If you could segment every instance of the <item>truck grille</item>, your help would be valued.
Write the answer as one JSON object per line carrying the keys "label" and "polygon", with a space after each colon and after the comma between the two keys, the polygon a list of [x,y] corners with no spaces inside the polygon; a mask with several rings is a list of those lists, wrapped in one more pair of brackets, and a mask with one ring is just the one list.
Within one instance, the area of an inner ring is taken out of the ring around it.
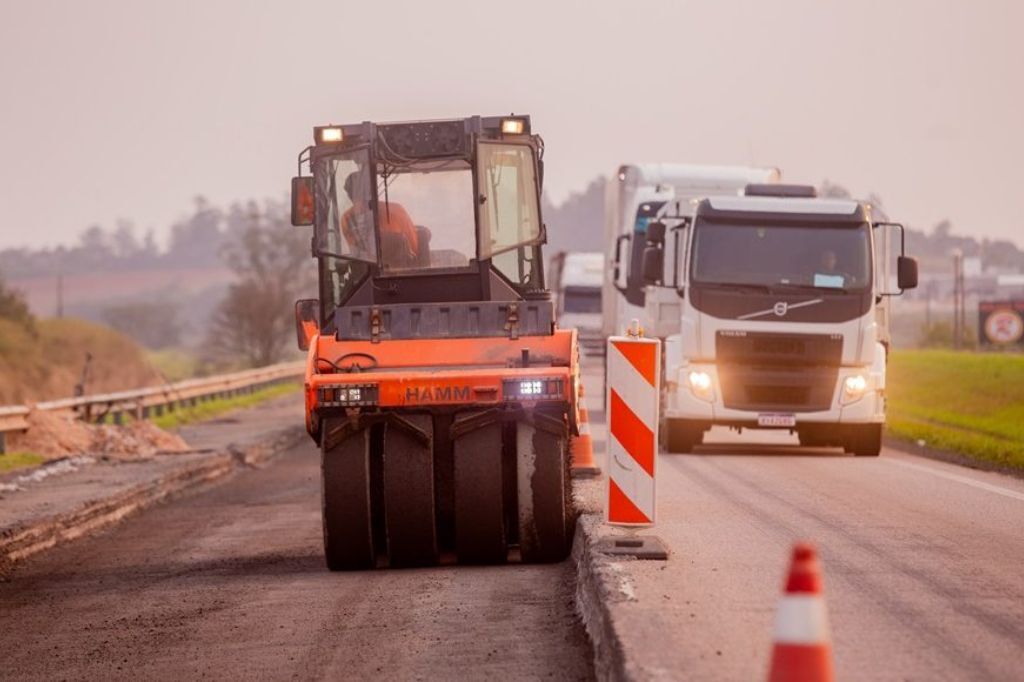
{"label": "truck grille", "polygon": [[831,407],[842,356],[842,335],[808,335],[720,331],[716,336],[716,350],[723,403],[728,408],[745,410],[803,412],[827,410]]}

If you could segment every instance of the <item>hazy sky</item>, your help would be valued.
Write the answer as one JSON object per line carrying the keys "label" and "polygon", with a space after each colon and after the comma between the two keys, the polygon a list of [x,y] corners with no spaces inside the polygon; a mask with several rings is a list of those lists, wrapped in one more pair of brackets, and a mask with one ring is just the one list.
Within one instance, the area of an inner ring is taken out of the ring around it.
{"label": "hazy sky", "polygon": [[172,221],[188,212],[197,193],[221,204],[252,197],[283,196],[299,150],[310,142],[313,124],[527,112],[547,143],[547,190],[556,201],[627,160],[778,165],[790,181],[843,183],[856,194],[879,193],[893,217],[924,228],[948,217],[959,232],[1024,241],[1024,39],[1024,1],[680,0],[666,2],[446,1],[221,2],[0,1],[0,246],[68,243],[89,224],[111,225],[119,216],[163,234]]}

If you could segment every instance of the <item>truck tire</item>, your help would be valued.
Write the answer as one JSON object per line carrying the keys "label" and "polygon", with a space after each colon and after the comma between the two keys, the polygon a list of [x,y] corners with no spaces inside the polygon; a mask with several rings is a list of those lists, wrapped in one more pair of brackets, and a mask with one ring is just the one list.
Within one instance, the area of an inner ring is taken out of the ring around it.
{"label": "truck tire", "polygon": [[687,420],[677,419],[668,419],[664,424],[665,434],[664,438],[665,446],[668,452],[678,454],[691,453],[695,446],[702,444],[704,431],[703,427]]}
{"label": "truck tire", "polygon": [[330,571],[371,569],[377,565],[373,539],[370,484],[370,430],[366,429],[350,434],[343,433],[339,428],[343,420],[331,420],[325,422],[322,427],[321,448],[322,514],[325,558]]}
{"label": "truck tire", "polygon": [[818,429],[798,429],[797,433],[800,445],[806,447],[826,447],[834,444],[834,439],[829,437],[826,433]]}
{"label": "truck tire", "polygon": [[850,442],[847,450],[852,452],[856,457],[877,457],[880,453],[882,442],[882,424],[870,424],[855,427],[850,435]]}

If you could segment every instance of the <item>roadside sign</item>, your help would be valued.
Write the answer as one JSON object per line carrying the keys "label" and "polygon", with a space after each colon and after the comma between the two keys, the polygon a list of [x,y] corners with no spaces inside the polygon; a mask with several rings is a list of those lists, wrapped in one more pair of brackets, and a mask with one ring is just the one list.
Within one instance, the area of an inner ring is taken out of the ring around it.
{"label": "roadside sign", "polygon": [[1024,348],[1024,304],[1024,300],[1012,300],[1010,301],[983,301],[979,303],[979,338],[981,345],[991,348],[1000,348],[1013,347]]}

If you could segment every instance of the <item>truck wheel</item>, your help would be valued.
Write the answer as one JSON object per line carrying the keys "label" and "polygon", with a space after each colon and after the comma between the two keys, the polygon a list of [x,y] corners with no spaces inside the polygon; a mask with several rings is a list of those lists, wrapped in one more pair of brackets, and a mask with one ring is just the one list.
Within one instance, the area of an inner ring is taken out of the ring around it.
{"label": "truck wheel", "polygon": [[384,512],[389,562],[391,566],[424,566],[437,564],[439,556],[435,517],[432,419],[430,415],[402,415],[404,420],[421,431],[431,436],[426,443],[400,427],[389,423],[384,430],[383,463],[383,482]]}
{"label": "truck wheel", "polygon": [[516,423],[519,541],[522,560],[527,563],[541,563],[563,561],[570,553],[575,526],[575,518],[571,490],[570,454],[567,429],[563,423],[545,415],[535,415],[534,424]]}
{"label": "truck wheel", "polygon": [[882,442],[882,424],[870,424],[855,427],[850,437],[851,441],[847,451],[852,451],[855,456],[862,457],[877,457],[880,453]]}
{"label": "truck wheel", "polygon": [[370,429],[346,434],[339,429],[343,421],[332,419],[322,424],[321,451],[322,477],[322,513],[325,559],[330,571],[371,569],[376,565],[372,528],[370,482]]}
{"label": "truck wheel", "polygon": [[677,419],[668,419],[664,424],[665,435],[664,439],[666,448],[670,453],[689,453],[693,451],[694,447],[702,443],[704,431],[702,427],[685,420]]}
{"label": "truck wheel", "polygon": [[459,563],[493,564],[506,562],[508,550],[504,513],[502,450],[502,429],[500,423],[491,423],[457,438],[454,443],[454,517],[456,553]]}

